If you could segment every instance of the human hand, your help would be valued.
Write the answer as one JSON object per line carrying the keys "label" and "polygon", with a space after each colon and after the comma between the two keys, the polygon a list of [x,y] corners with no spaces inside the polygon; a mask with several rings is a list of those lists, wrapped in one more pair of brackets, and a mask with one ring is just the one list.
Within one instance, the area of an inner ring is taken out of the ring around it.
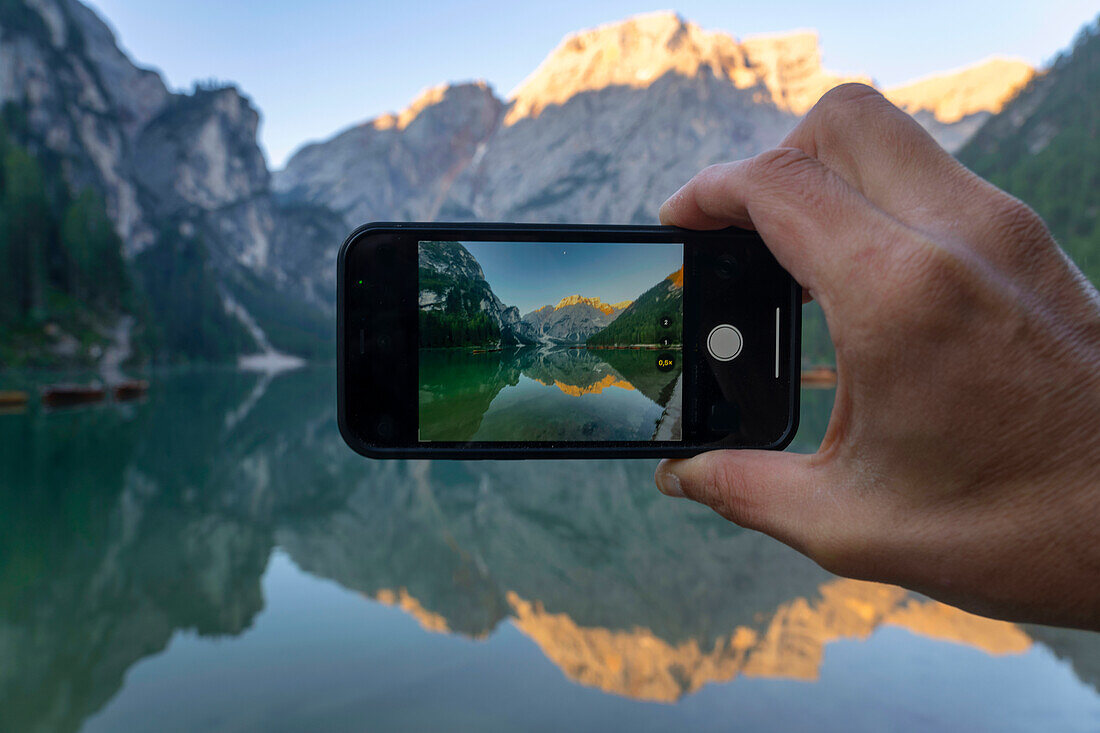
{"label": "human hand", "polygon": [[699,500],[739,525],[769,533],[839,575],[898,584],[979,614],[1014,620],[1100,628],[1100,296],[1054,242],[1042,221],[1030,208],[965,169],[913,120],[868,86],[847,84],[826,94],[775,151],[703,170],[661,207],[661,222],[696,230],[735,225],[757,229],[777,259],[821,303],[836,350],[838,382],[833,413],[822,445],[815,455],[721,450],[660,464],[655,478],[663,493]]}

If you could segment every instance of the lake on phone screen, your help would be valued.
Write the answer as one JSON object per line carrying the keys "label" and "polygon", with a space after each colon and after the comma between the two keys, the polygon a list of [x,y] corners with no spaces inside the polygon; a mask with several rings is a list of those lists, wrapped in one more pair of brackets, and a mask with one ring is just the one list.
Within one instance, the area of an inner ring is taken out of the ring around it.
{"label": "lake on phone screen", "polygon": [[[660,496],[651,482],[655,461],[373,462],[350,453],[336,431],[333,369],[309,368],[273,377],[222,371],[152,373],[150,394],[141,402],[0,414],[0,730],[7,731],[711,730],[1100,731],[1100,635],[981,619],[896,587],[839,579],[778,542],[727,523],[702,507]],[[833,396],[830,391],[804,391],[801,429],[792,450],[813,451],[824,432]],[[554,364],[506,366],[506,386],[585,390]],[[659,400],[624,402],[640,426],[658,419]],[[612,380],[629,381],[629,367],[616,367]],[[483,394],[468,407],[467,418],[482,411]]]}
{"label": "lake on phone screen", "polygon": [[[419,435],[421,441],[518,441],[589,440],[652,441],[666,415],[666,407],[674,406],[666,420],[671,423],[679,413],[677,384],[682,371],[678,350],[642,349],[600,349],[526,346],[493,351],[465,349],[420,349],[419,354]],[[656,368],[657,356],[671,355],[676,367],[665,372]]]}

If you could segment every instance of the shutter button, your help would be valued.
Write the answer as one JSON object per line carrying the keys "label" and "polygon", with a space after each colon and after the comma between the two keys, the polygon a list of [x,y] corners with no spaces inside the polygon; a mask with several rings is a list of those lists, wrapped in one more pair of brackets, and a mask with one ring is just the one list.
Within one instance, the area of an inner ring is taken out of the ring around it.
{"label": "shutter button", "polygon": [[731,361],[741,353],[743,342],[742,333],[735,327],[728,324],[721,324],[712,329],[707,338],[706,343],[710,355],[716,360],[724,362]]}

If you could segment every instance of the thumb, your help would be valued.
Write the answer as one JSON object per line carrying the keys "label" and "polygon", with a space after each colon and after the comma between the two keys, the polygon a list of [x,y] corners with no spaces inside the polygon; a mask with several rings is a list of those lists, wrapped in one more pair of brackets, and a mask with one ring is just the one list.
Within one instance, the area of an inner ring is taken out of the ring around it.
{"label": "thumb", "polygon": [[815,544],[815,539],[828,525],[828,515],[834,512],[837,504],[824,485],[822,472],[814,460],[816,456],[753,450],[727,450],[706,452],[689,459],[665,459],[657,467],[655,478],[658,487],[665,495],[685,497],[709,506],[724,517],[741,526],[766,533],[804,553]]}

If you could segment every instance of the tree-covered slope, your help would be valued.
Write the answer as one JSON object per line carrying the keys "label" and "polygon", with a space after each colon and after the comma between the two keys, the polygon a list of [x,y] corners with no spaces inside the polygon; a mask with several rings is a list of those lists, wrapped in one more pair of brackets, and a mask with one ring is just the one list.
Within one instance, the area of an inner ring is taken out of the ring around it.
{"label": "tree-covered slope", "polygon": [[960,160],[979,174],[1031,205],[1046,221],[1054,235],[1094,284],[1100,284],[1100,20],[1082,30],[1071,51],[1062,55],[1048,72],[1035,78],[1000,114],[989,120],[958,154]]}
{"label": "tree-covered slope", "polygon": [[499,314],[502,309],[499,301],[484,278],[484,273],[474,257],[458,242],[424,242],[419,244],[419,300],[418,345],[423,348],[497,345],[501,338]]}
{"label": "tree-covered slope", "polygon": [[54,363],[60,355],[75,364],[94,362],[110,341],[110,331],[124,312],[133,312],[137,303],[128,270],[121,256],[121,243],[105,210],[103,200],[90,188],[74,193],[64,180],[59,157],[32,151],[18,142],[8,129],[21,126],[17,110],[8,105],[0,129],[0,366],[40,366]]}
{"label": "tree-covered slope", "polygon": [[[587,344],[593,346],[643,344],[657,344],[663,336],[669,336],[674,344],[682,343],[683,297],[683,272],[681,268],[642,294],[608,326],[587,339]],[[660,320],[665,315],[671,317],[672,325],[666,328],[661,325]]]}

